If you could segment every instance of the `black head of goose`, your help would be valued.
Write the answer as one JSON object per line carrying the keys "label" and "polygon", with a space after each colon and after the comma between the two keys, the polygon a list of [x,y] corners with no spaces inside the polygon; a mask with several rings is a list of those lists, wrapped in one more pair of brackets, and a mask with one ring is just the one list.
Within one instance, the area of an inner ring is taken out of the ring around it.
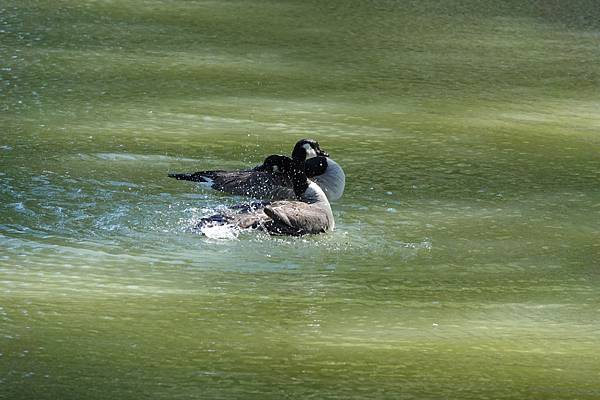
{"label": "black head of goose", "polygon": [[287,156],[271,155],[265,161],[265,165],[275,173],[283,175],[291,181],[296,199],[271,202],[253,203],[248,205],[236,206],[222,213],[203,219],[198,225],[198,229],[227,224],[244,229],[250,228],[262,230],[275,235],[291,235],[296,236],[321,233],[335,229],[335,224],[330,204],[323,190],[315,183],[308,179],[301,165]]}
{"label": "black head of goose", "polygon": [[[289,199],[294,197],[293,185],[287,174],[281,174],[272,170],[270,165],[266,163],[267,158],[261,165],[249,170],[228,171],[218,170],[169,174],[169,176],[179,180],[195,181],[206,187],[231,194],[271,200]],[[305,172],[310,179],[318,183],[331,201],[336,200],[343,194],[345,183],[345,175],[340,166],[328,157],[328,153],[320,149],[319,143],[312,139],[302,139],[296,143],[292,152],[292,159],[300,165],[304,165]]]}
{"label": "black head of goose", "polygon": [[292,151],[292,159],[297,162],[302,163],[311,158],[319,156],[328,157],[329,155],[328,153],[320,149],[320,145],[316,140],[312,139],[300,139],[295,145]]}

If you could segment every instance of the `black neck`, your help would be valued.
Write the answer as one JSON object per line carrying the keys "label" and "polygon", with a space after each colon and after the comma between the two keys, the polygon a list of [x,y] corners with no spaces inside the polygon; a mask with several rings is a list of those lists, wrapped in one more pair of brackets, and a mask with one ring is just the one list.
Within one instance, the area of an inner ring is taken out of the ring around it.
{"label": "black neck", "polygon": [[297,145],[296,145],[293,150],[292,155],[292,159],[297,162],[304,162],[306,159],[306,150],[303,146]]}
{"label": "black neck", "polygon": [[294,192],[297,197],[301,197],[307,189],[309,185],[308,179],[306,174],[304,171],[304,167],[303,162],[297,162],[295,159],[290,170]]}

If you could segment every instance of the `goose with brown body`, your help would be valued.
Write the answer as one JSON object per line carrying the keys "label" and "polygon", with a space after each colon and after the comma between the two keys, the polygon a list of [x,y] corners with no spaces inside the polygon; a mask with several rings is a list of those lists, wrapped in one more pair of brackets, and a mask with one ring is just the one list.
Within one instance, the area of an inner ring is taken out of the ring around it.
{"label": "goose with brown body", "polygon": [[273,155],[268,157],[263,165],[274,173],[283,175],[292,182],[294,193],[296,200],[286,200],[271,202],[254,203],[235,207],[224,212],[204,219],[198,224],[198,229],[206,228],[219,225],[229,225],[244,229],[248,228],[262,230],[274,235],[289,235],[296,236],[323,233],[334,229],[335,224],[330,204],[323,190],[315,183],[308,179],[301,165],[287,156]]}

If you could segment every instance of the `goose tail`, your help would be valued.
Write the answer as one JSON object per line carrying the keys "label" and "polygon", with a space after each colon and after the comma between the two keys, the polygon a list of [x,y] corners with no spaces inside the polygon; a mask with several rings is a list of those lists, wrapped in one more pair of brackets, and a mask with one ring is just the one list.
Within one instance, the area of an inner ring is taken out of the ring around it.
{"label": "goose tail", "polygon": [[202,172],[186,173],[168,173],[168,177],[174,178],[178,180],[190,181],[204,183],[212,183],[215,175],[218,171],[200,171]]}

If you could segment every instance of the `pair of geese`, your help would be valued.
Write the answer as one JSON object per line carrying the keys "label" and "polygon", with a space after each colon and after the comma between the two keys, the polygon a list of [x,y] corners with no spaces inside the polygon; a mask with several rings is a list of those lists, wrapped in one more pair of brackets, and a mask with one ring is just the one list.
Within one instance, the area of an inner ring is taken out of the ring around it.
{"label": "pair of geese", "polygon": [[202,219],[198,225],[198,229],[220,225],[229,225],[244,229],[252,228],[265,231],[270,234],[296,236],[321,233],[335,229],[335,224],[330,202],[338,199],[342,196],[345,185],[345,175],[342,169],[325,151],[321,150],[318,142],[312,139],[302,139],[296,143],[290,157],[279,155],[270,155],[259,165],[252,169],[236,171],[225,171],[221,170],[168,174],[175,179],[198,182],[202,185],[216,190],[235,195],[249,196],[263,201],[234,206],[221,213]]}

